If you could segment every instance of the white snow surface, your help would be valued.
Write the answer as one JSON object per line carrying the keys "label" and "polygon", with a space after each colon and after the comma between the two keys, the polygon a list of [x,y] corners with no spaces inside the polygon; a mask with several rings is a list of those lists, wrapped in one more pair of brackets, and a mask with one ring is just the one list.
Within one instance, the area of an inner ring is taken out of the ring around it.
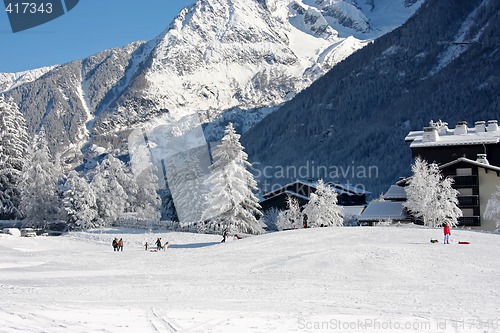
{"label": "white snow surface", "polygon": [[[442,231],[438,229],[395,227],[341,227],[286,231],[219,243],[221,236],[170,232],[154,233],[121,229],[109,229],[93,232],[72,233],[57,237],[18,238],[0,233],[0,332],[314,332],[327,331],[360,332],[495,332],[493,325],[498,325],[500,306],[498,279],[500,275],[500,250],[499,235],[469,231],[452,230],[452,244],[430,243],[431,238],[441,239]],[[145,251],[142,245],[147,240],[152,247],[157,236],[172,244],[166,251],[155,252]],[[123,252],[113,252],[110,241],[115,237],[123,237],[125,244]],[[343,323],[351,323],[348,329],[334,329]],[[407,330],[394,329],[399,325],[412,325]],[[359,326],[370,322],[380,327]],[[458,245],[459,241],[469,241],[470,245]]]}
{"label": "white snow surface", "polygon": [[12,89],[25,83],[34,81],[53,69],[58,66],[50,66],[31,70],[19,72],[11,73],[0,73],[0,93],[6,92]]}

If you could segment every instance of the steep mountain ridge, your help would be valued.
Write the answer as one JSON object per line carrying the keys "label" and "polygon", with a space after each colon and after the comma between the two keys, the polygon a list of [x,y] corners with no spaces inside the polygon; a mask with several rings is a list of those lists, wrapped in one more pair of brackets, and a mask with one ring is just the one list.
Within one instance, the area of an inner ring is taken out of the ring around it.
{"label": "steep mountain ridge", "polygon": [[[242,139],[252,161],[258,165],[257,173],[270,184],[288,182],[293,175],[274,172],[281,166],[304,166],[308,170],[306,177],[324,177],[330,180],[364,185],[377,196],[401,176],[410,174],[411,153],[404,138],[410,130],[419,130],[432,119],[448,121],[452,128],[455,121],[467,120],[471,123],[478,120],[499,119],[500,101],[500,35],[500,6],[497,1],[483,0],[464,1],[460,0],[428,0],[407,23],[352,55],[249,131]],[[329,168],[318,174],[319,165]]]}
{"label": "steep mountain ridge", "polygon": [[131,128],[160,114],[169,113],[177,117],[198,112],[203,122],[210,122],[226,110],[237,108],[241,110],[275,106],[290,99],[338,63],[371,40],[403,23],[421,4],[421,0],[410,3],[406,0],[392,1],[394,10],[384,13],[379,10],[391,2],[387,0],[372,0],[369,8],[363,1],[259,0],[198,0],[195,4],[184,9],[164,32],[150,42],[137,42],[118,49],[104,51],[83,60],[62,65],[46,73],[42,78],[11,89],[7,94],[14,98],[27,118],[29,128],[33,133],[44,125],[54,148],[79,155],[79,150],[95,144],[110,150],[122,148],[127,133]]}

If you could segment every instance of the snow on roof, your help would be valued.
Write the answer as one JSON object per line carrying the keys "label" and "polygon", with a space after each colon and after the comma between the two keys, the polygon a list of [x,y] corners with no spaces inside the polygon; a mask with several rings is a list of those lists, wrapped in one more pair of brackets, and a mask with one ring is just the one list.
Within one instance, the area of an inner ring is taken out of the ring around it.
{"label": "snow on roof", "polygon": [[404,187],[396,185],[391,185],[390,187],[383,196],[385,200],[386,199],[406,199],[407,195]]}
{"label": "snow on roof", "polygon": [[307,196],[303,195],[297,193],[293,191],[285,190],[286,191],[279,192],[270,196],[267,196],[267,193],[266,195],[260,202],[261,205],[267,201],[270,200],[272,200],[280,196],[285,195],[290,195],[290,196],[302,199],[306,201],[308,201],[311,199]]}
{"label": "snow on roof", "polygon": [[395,202],[389,201],[373,202],[372,200],[357,220],[362,221],[377,221],[386,219],[399,220],[408,220],[408,215],[404,211],[403,202]]}
{"label": "snow on roof", "polygon": [[366,206],[362,205],[358,205],[360,206],[341,206],[342,215],[347,216],[359,216],[365,210]]}
{"label": "snow on roof", "polygon": [[366,194],[364,195],[369,195],[372,193],[360,187],[351,186],[350,184],[342,184],[330,182],[326,184],[329,185],[333,187],[337,190],[338,193],[345,193],[350,194],[361,195]]}
{"label": "snow on roof", "polygon": [[[342,184],[331,182],[327,182],[326,185],[333,187],[338,194],[359,195],[369,195],[372,193],[360,187],[352,186],[348,184]],[[312,181],[296,180],[292,182],[284,185],[280,188],[270,192],[263,194],[263,198],[269,198],[273,196],[277,195],[285,191],[286,188],[294,185],[299,184],[307,186],[316,189],[317,185],[317,181]]]}
{"label": "snow on roof", "polygon": [[487,164],[461,157],[456,160],[453,161],[439,166],[440,169],[444,169],[451,166],[456,164],[462,162],[474,165],[478,167],[490,170],[497,172],[500,172],[500,167],[495,166]]}
{"label": "snow on roof", "polygon": [[[406,142],[411,142],[410,148],[443,146],[466,145],[493,144],[498,144],[500,141],[500,131],[495,120],[486,122],[476,122],[475,127],[468,128],[466,122],[458,122],[455,129],[449,129],[446,123],[440,121],[436,123],[431,121],[428,127],[425,128],[421,131],[413,131],[409,132],[405,139]],[[433,134],[428,136],[429,132],[434,132]]]}

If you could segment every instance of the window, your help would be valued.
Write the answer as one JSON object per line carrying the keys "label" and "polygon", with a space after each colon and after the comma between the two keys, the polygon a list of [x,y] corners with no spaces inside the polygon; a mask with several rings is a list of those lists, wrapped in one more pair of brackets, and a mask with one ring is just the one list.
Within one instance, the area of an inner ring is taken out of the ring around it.
{"label": "window", "polygon": [[463,217],[470,217],[474,216],[474,209],[470,208],[462,208]]}
{"label": "window", "polygon": [[473,189],[471,188],[461,188],[457,189],[459,193],[459,196],[464,196],[473,195]]}
{"label": "window", "polygon": [[472,175],[472,168],[457,168],[456,171],[456,175],[459,176],[468,176]]}

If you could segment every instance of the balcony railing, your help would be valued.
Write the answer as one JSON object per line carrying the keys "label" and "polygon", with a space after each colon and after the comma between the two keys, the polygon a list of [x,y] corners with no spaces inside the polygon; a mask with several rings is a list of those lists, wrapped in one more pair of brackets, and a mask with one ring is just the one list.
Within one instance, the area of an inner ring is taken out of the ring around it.
{"label": "balcony railing", "polygon": [[457,188],[464,188],[477,187],[478,185],[478,180],[477,175],[473,175],[471,176],[455,176],[453,177],[454,181],[454,187]]}
{"label": "balcony railing", "polygon": [[458,201],[460,206],[478,206],[479,204],[479,197],[476,195],[470,195],[466,196],[458,196]]}
{"label": "balcony railing", "polygon": [[467,217],[459,217],[458,220],[458,225],[461,226],[480,226],[480,217],[478,216],[471,216]]}

